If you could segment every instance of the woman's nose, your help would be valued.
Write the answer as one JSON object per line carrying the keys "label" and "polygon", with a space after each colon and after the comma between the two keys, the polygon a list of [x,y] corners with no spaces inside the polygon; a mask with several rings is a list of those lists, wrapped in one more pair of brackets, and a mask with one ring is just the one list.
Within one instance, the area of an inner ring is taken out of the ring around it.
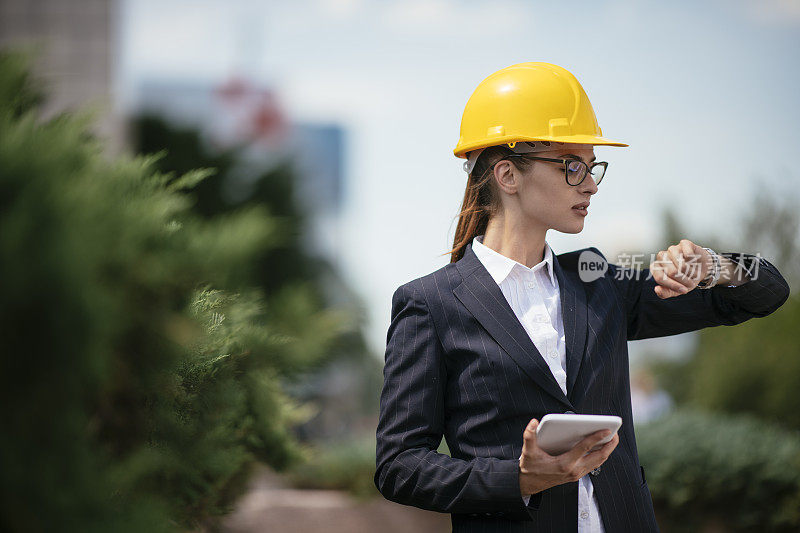
{"label": "woman's nose", "polygon": [[598,190],[598,186],[595,181],[592,175],[588,174],[583,181],[579,186],[580,192],[587,194],[595,194]]}

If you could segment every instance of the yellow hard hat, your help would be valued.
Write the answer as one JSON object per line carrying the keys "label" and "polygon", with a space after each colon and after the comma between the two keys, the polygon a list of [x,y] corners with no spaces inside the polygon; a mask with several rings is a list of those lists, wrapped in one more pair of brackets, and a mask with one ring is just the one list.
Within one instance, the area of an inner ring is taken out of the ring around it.
{"label": "yellow hard hat", "polygon": [[479,84],[469,99],[462,116],[459,140],[453,154],[464,159],[469,151],[506,143],[513,147],[515,142],[536,141],[545,141],[592,145],[629,146],[624,143],[604,138],[587,95],[575,76],[562,67],[547,62],[526,62],[504,68],[490,75]]}

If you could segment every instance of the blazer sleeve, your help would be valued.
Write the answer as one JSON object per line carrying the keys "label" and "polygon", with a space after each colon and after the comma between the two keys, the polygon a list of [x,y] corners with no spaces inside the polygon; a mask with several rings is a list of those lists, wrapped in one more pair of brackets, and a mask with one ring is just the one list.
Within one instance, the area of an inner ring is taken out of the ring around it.
{"label": "blazer sleeve", "polygon": [[[665,299],[660,299],[654,290],[657,284],[650,274],[649,268],[634,270],[609,263],[607,273],[621,298],[627,318],[627,340],[635,340],[673,335],[719,325],[736,325],[752,318],[767,316],[779,308],[788,298],[790,291],[787,282],[772,263],[762,257],[740,252],[723,252],[718,255],[727,257],[741,266],[751,279],[736,287],[715,286],[710,289],[695,289],[685,294]],[[602,256],[596,248],[591,249]]]}
{"label": "blazer sleeve", "polygon": [[451,457],[436,451],[444,434],[446,371],[443,350],[421,289],[410,283],[397,288],[392,299],[391,322],[388,330],[383,382],[377,431],[375,485],[383,496],[390,501],[437,512],[480,514],[484,516],[499,516],[520,520],[532,520],[541,497],[533,498],[528,506],[523,502],[519,485],[519,460],[482,457],[465,460]]}

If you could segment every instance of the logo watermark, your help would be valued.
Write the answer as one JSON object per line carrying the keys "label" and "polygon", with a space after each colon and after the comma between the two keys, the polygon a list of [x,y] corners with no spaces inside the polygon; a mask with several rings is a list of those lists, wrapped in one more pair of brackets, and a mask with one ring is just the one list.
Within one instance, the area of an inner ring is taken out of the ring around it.
{"label": "logo watermark", "polygon": [[578,261],[578,270],[581,281],[586,282],[590,282],[603,277],[608,269],[608,264],[604,257],[590,250],[586,250],[580,253]]}
{"label": "logo watermark", "polygon": [[[648,256],[643,253],[622,253],[618,254],[613,264],[613,279],[640,279],[644,271],[648,271],[645,279],[650,279],[652,275],[652,269],[662,269],[675,263],[669,259],[658,259],[656,253],[649,254],[649,260],[645,260]],[[609,265],[604,257],[590,250],[584,250],[580,255],[578,261],[578,270],[581,281],[590,282],[603,277],[609,269]],[[731,260],[735,266],[731,278],[746,276],[751,280],[757,279],[762,257],[760,253],[752,254],[745,254],[752,256],[753,260],[749,262],[744,254],[726,252],[718,254]],[[686,258],[679,266],[689,277],[696,277],[702,271],[701,254],[694,254]]]}

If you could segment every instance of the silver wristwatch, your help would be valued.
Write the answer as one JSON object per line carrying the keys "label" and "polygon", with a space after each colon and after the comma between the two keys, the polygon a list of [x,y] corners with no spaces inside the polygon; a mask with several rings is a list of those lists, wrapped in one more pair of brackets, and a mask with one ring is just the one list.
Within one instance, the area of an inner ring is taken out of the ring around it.
{"label": "silver wristwatch", "polygon": [[718,254],[711,249],[703,246],[704,250],[708,251],[712,258],[713,262],[712,269],[704,279],[699,282],[696,288],[703,289],[710,289],[716,285],[721,275],[721,262]]}

